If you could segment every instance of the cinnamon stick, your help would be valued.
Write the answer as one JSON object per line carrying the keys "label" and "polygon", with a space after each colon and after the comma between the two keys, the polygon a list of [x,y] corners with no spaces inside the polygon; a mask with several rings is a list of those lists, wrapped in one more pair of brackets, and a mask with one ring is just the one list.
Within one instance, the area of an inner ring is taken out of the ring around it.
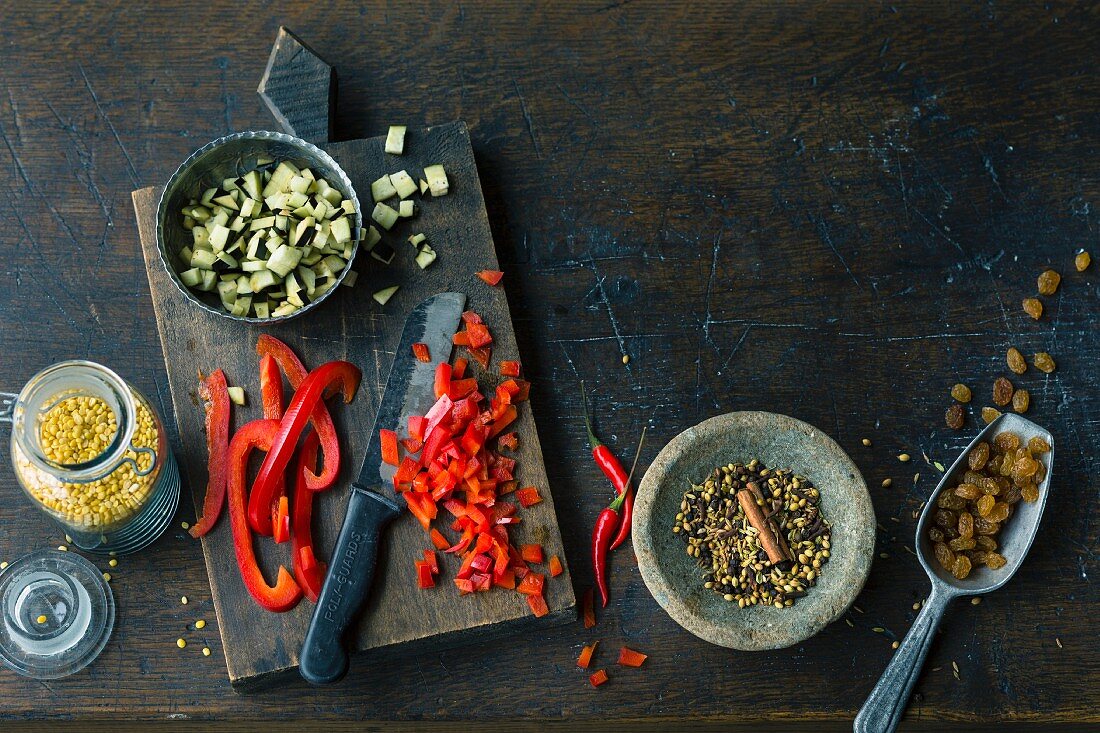
{"label": "cinnamon stick", "polygon": [[754,483],[750,482],[746,487],[737,492],[736,497],[746,516],[751,526],[757,530],[760,542],[770,561],[774,564],[791,559],[789,549],[781,534],[775,532],[770,521],[766,519],[761,508],[756,502],[757,498],[762,496],[759,489]]}

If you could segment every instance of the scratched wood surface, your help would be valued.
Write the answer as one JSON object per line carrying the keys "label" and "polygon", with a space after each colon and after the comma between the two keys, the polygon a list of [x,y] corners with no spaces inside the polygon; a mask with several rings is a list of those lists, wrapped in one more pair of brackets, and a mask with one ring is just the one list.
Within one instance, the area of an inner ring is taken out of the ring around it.
{"label": "scratched wood surface", "polygon": [[[910,552],[914,509],[933,487],[936,470],[922,458],[945,463],[977,427],[955,434],[941,425],[950,384],[964,380],[984,405],[1008,346],[1054,354],[1060,368],[1048,377],[1031,370],[1017,381],[1034,395],[1030,417],[1052,430],[1062,447],[1048,515],[1024,568],[1002,592],[950,611],[917,687],[908,727],[940,731],[948,721],[991,726],[1100,723],[1097,494],[1100,394],[1099,266],[1078,275],[1069,264],[1079,246],[1099,254],[1096,5],[833,4],[826,8],[774,3],[716,3],[419,4],[271,8],[168,0],[158,4],[6,5],[1,9],[0,190],[8,206],[0,296],[0,382],[10,390],[51,361],[84,356],[113,365],[170,413],[168,392],[128,196],[131,189],[161,183],[194,147],[225,132],[269,124],[254,87],[279,25],[287,25],[336,64],[342,88],[334,128],[343,140],[381,134],[390,123],[468,122],[525,366],[541,386],[532,397],[568,555],[579,591],[591,581],[585,540],[609,490],[587,456],[575,383],[582,376],[592,385],[598,428],[615,450],[627,456],[643,424],[651,424],[643,467],[675,433],[709,416],[733,409],[769,409],[821,426],[847,448],[868,479],[881,524],[879,558],[850,618],[791,650],[749,655],[712,647],[682,632],[650,599],[627,552],[613,558],[613,602],[592,631],[575,624],[493,645],[413,655],[376,668],[359,667],[339,690],[289,687],[274,695],[239,697],[225,684],[216,629],[188,631],[195,618],[213,619],[201,553],[178,529],[113,571],[120,621],[103,658],[80,675],[42,685],[0,670],[0,717],[372,720],[560,720],[568,724],[695,720],[721,727],[844,729],[878,677],[929,585]],[[8,470],[0,471],[0,556],[60,543],[60,532],[32,510]],[[1018,307],[1046,265],[1063,271],[1063,286],[1036,323]],[[581,645],[598,638],[612,681],[595,691],[572,664]],[[640,671],[615,667],[614,651],[624,643],[653,655]],[[486,695],[487,677],[507,680],[508,695]]]}

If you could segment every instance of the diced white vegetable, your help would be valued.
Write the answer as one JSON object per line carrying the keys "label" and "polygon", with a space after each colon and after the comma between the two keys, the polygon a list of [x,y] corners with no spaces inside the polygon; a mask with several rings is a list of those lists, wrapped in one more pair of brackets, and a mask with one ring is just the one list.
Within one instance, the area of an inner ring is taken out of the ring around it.
{"label": "diced white vegetable", "polygon": [[419,191],[422,196],[429,190],[429,185],[427,181],[420,179],[419,182]]}
{"label": "diced white vegetable", "polygon": [[270,317],[270,308],[269,303],[265,301],[266,302],[253,302],[252,306],[255,318],[265,319]]}
{"label": "diced white vegetable", "polygon": [[187,287],[195,287],[202,283],[202,271],[198,268],[191,268],[180,273],[180,279]]}
{"label": "diced white vegetable", "polygon": [[392,296],[398,291],[400,286],[393,286],[382,289],[372,294],[373,299],[381,305],[385,305]]}
{"label": "diced white vegetable", "polygon": [[209,241],[212,247],[215,251],[219,251],[223,249],[231,231],[226,227],[221,225],[217,225],[210,231]]}
{"label": "diced white vegetable", "polygon": [[403,154],[404,138],[406,131],[406,126],[389,126],[388,133],[385,145],[385,152],[392,154],[399,155]]}
{"label": "diced white vegetable", "polygon": [[330,234],[334,241],[341,244],[350,241],[351,237],[351,224],[347,216],[331,221]]}
{"label": "diced white vegetable", "polygon": [[275,251],[267,262],[267,269],[283,277],[284,277],[297,266],[302,257],[302,252],[289,246],[284,244]]}
{"label": "diced white vegetable", "polygon": [[288,315],[298,310],[298,306],[288,303],[284,303],[270,313],[271,317],[279,317]]}
{"label": "diced white vegetable", "polygon": [[375,202],[382,201],[396,195],[396,190],[389,176],[384,174],[383,176],[371,183],[371,188],[372,197]]}
{"label": "diced white vegetable", "polygon": [[191,267],[206,270],[212,270],[217,257],[210,250],[196,249],[193,253],[189,263]]}
{"label": "diced white vegetable", "polygon": [[424,169],[424,175],[431,193],[433,197],[445,195],[449,192],[449,184],[447,175],[442,165],[438,164],[429,166]]}
{"label": "diced white vegetable", "polygon": [[411,200],[402,200],[399,204],[398,212],[400,217],[407,218],[414,216],[415,212],[415,203]]}
{"label": "diced white vegetable", "polygon": [[385,229],[389,230],[398,219],[398,212],[384,203],[378,201],[372,213],[372,219]]}
{"label": "diced white vegetable", "polygon": [[368,251],[372,249],[381,239],[381,233],[372,225],[368,227],[364,243]]}
{"label": "diced white vegetable", "polygon": [[415,259],[417,265],[423,270],[428,268],[436,260],[437,256],[436,252],[428,246],[424,244]]}
{"label": "diced white vegetable", "polygon": [[396,192],[401,199],[405,199],[417,191],[417,185],[413,178],[404,170],[402,170],[390,175],[390,180]]}
{"label": "diced white vegetable", "polygon": [[342,281],[342,285],[349,287],[353,287],[357,280],[357,272],[353,270],[349,270]]}

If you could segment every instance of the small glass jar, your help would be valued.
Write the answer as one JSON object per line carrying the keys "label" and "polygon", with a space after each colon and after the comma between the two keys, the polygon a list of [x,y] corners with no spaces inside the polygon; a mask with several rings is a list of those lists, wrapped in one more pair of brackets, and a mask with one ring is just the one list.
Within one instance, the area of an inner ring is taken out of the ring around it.
{"label": "small glass jar", "polygon": [[127,554],[147,546],[166,530],[176,510],[180,491],[178,470],[168,445],[163,424],[146,399],[113,371],[90,361],[68,361],[52,365],[33,377],[17,395],[0,393],[4,401],[0,419],[12,423],[11,450],[12,465],[23,489],[38,507],[61,524],[76,546],[89,552]]}

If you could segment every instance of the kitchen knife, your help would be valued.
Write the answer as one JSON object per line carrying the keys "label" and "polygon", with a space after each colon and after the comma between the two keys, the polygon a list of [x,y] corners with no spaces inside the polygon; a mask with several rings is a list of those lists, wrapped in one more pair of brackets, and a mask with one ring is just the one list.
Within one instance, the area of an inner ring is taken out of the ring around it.
{"label": "kitchen knife", "polygon": [[[349,662],[343,638],[367,594],[373,577],[381,534],[386,525],[401,512],[401,507],[386,495],[392,491],[392,479],[397,467],[382,462],[380,429],[403,430],[409,416],[425,414],[435,401],[434,378],[437,364],[449,360],[452,349],[452,338],[458,327],[465,302],[465,294],[449,292],[431,297],[416,307],[407,318],[367,445],[367,451],[358,478],[353,482],[348,508],[329,566],[329,570],[308,629],[300,656],[299,669],[303,678],[314,684],[330,684],[346,675]],[[431,360],[423,363],[413,356],[413,343],[427,343]]]}

